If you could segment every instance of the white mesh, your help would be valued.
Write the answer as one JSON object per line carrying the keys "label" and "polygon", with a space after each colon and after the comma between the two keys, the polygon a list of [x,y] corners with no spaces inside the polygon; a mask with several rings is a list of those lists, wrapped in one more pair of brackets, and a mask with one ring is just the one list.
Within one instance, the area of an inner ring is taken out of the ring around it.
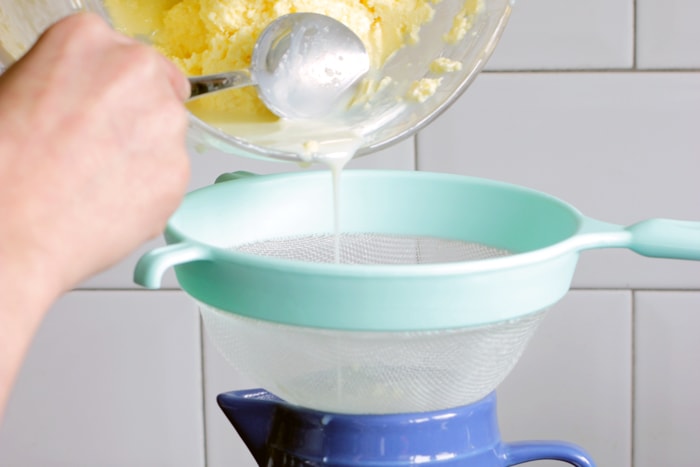
{"label": "white mesh", "polygon": [[419,264],[481,260],[511,254],[507,251],[478,243],[424,236],[390,235],[373,233],[355,234],[344,233],[338,236],[327,234],[274,239],[236,246],[235,250],[262,256],[284,258],[298,261],[327,263],[338,262],[344,264]]}
{"label": "white mesh", "polygon": [[[514,366],[541,319],[542,312],[485,326],[435,331],[401,332],[353,332],[290,326],[253,319],[201,305],[200,309],[207,332],[216,347],[232,365],[266,389],[292,403],[325,411],[347,413],[390,413],[427,411],[468,404],[477,401],[496,388]],[[276,239],[238,246],[233,249],[253,254],[310,262],[338,262],[344,264],[413,264],[476,260],[508,255],[507,251],[475,243],[426,237],[374,234],[344,234],[340,236],[321,235]],[[333,304],[328,303],[329,313],[333,313]]]}
{"label": "white mesh", "polygon": [[216,347],[231,364],[261,386],[290,402],[324,411],[346,413],[390,413],[426,411],[469,404],[480,399],[496,388],[514,366],[543,316],[542,312],[488,326],[453,330],[385,333],[336,331],[283,325],[249,318],[201,305],[201,311],[207,332]]}

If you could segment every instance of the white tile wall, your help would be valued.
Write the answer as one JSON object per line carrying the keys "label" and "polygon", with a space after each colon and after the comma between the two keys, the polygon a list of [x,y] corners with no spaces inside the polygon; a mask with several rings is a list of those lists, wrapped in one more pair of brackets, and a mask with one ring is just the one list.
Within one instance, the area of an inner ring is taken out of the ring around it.
{"label": "white tile wall", "polygon": [[676,291],[670,292],[636,292],[635,297],[636,310],[635,357],[635,414],[634,425],[636,440],[634,454],[636,467],[648,467],[666,465],[677,467],[693,467],[698,465],[698,453],[697,449],[698,431],[697,421],[700,413],[698,358],[700,354],[700,340],[697,333],[700,328],[700,291]]}
{"label": "white tile wall", "polygon": [[[699,12],[696,0],[521,0],[516,3],[511,22],[487,70],[458,103],[414,140],[352,163],[357,167],[435,170],[500,179],[546,191],[567,200],[590,216],[626,225],[651,216],[700,220],[700,138],[700,33],[695,25]],[[156,240],[114,268],[89,281],[57,304],[40,332],[18,382],[0,434],[0,465],[15,467],[82,465],[105,466],[254,466],[252,460],[215,404],[215,394],[252,385],[228,366],[200,334],[199,321],[192,303],[178,291],[138,291],[130,279],[138,254],[161,242]],[[574,283],[576,289],[555,306],[518,366],[499,391],[501,426],[505,439],[549,438],[573,441],[588,449],[602,467],[696,466],[693,451],[698,413],[695,330],[700,312],[700,263],[646,259],[625,251],[584,252]],[[263,173],[296,170],[295,166],[248,160],[214,153],[193,154],[193,188],[209,184],[223,171],[246,170]],[[164,286],[178,287],[171,275]]]}
{"label": "white tile wall", "polygon": [[634,21],[633,0],[592,0],[581,2],[574,0],[517,0],[506,30],[488,66],[489,70],[528,70],[609,69],[630,67],[633,62]]}
{"label": "white tile wall", "polygon": [[182,292],[146,292],[142,291],[98,292],[83,292],[70,293],[56,304],[41,327],[14,390],[0,434],[0,465],[10,467],[114,466],[191,467],[204,466],[201,359],[198,315],[189,298]]}
{"label": "white tile wall", "polygon": [[700,3],[695,0],[637,0],[637,66],[642,69],[700,69],[700,30],[696,21],[700,14]]}

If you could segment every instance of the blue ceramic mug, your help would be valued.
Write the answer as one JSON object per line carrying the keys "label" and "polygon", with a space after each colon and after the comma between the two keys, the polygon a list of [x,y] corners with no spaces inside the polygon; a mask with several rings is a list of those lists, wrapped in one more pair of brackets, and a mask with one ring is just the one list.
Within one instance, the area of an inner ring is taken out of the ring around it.
{"label": "blue ceramic mug", "polygon": [[401,414],[365,415],[327,413],[292,405],[261,389],[236,391],[219,395],[218,403],[248,447],[259,465],[267,467],[319,467],[323,466],[346,467],[398,467],[418,464],[445,467],[507,467],[538,460],[558,460],[577,467],[595,467],[594,463],[583,450],[572,444],[555,441],[534,441],[507,443],[501,442],[496,413],[496,398],[494,393],[475,403],[460,407],[430,412]]}

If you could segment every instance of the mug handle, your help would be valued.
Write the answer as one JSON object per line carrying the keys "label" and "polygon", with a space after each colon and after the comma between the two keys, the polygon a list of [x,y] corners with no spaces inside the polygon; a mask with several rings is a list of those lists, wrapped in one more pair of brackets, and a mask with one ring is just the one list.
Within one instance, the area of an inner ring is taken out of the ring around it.
{"label": "mug handle", "polygon": [[523,441],[523,442],[504,443],[503,454],[505,458],[506,466],[508,467],[539,460],[552,460],[566,462],[575,467],[595,467],[595,464],[584,450],[574,444],[557,441]]}

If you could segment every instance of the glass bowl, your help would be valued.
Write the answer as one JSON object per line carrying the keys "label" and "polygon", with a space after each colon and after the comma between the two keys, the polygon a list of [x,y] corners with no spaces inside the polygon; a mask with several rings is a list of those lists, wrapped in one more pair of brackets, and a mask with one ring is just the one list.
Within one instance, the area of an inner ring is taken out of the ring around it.
{"label": "glass bowl", "polygon": [[[462,94],[486,63],[499,39],[510,14],[512,0],[443,0],[430,4],[434,12],[431,20],[420,26],[418,41],[410,41],[373,70],[367,82],[372,91],[367,93],[341,118],[323,122],[293,121],[248,122],[232,124],[211,123],[192,113],[188,138],[194,146],[249,157],[300,162],[312,162],[317,155],[341,151],[364,155],[384,148],[413,134],[433,120]],[[74,12],[87,10],[95,12],[114,23],[102,0],[0,0],[0,72],[23,54],[33,43],[41,32],[58,19]],[[439,57],[449,64],[460,63],[459,68],[436,69],[434,62]],[[465,18],[463,14],[468,8],[477,12]],[[140,35],[147,42],[154,31]]]}

